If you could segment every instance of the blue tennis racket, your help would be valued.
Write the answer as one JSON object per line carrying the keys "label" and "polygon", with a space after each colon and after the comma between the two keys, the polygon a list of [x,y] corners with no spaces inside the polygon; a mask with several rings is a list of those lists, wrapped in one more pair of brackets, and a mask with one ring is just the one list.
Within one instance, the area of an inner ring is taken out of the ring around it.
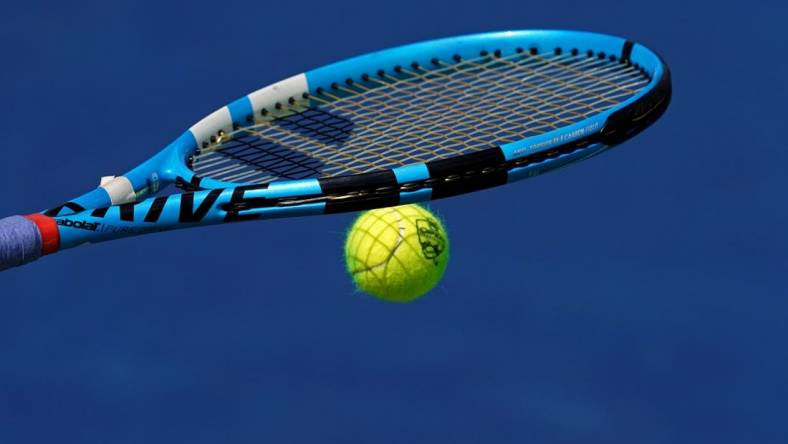
{"label": "blue tennis racket", "polygon": [[[199,121],[157,154],[122,176],[103,178],[99,188],[39,214],[0,219],[0,270],[27,263],[41,256],[88,243],[167,230],[238,221],[354,211],[436,199],[476,191],[534,176],[593,156],[628,139],[653,123],[667,109],[671,93],[670,72],[661,58],[646,47],[621,38],[585,32],[555,31],[517,31],[477,34],[418,43],[351,58],[282,80],[230,103]],[[156,196],[166,185],[176,185],[182,192]]]}

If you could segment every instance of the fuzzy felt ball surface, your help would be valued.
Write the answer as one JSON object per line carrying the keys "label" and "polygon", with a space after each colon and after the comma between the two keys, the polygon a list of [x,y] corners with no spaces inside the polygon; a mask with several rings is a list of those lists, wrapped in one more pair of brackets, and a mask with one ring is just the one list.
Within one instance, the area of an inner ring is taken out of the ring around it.
{"label": "fuzzy felt ball surface", "polygon": [[444,226],[440,219],[422,206],[411,204],[400,206],[370,210],[361,214],[353,224],[348,233],[345,245],[345,258],[347,268],[359,290],[385,300],[395,302],[408,302],[416,299],[431,290],[441,279],[447,266],[449,255],[449,243]]}

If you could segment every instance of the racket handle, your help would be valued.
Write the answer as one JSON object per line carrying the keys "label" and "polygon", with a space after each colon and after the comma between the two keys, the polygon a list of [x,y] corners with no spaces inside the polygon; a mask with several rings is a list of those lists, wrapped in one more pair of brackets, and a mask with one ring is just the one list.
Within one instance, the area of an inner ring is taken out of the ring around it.
{"label": "racket handle", "polygon": [[0,271],[13,267],[22,265],[36,260],[43,255],[56,251],[59,243],[59,238],[56,224],[53,219],[43,215],[35,214],[27,216],[13,216],[0,219]]}

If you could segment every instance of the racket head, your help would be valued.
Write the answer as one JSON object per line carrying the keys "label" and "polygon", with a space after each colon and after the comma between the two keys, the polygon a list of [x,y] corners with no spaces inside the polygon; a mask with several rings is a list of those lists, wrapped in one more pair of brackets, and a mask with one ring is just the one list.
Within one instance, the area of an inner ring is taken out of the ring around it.
{"label": "racket head", "polygon": [[[658,117],[667,106],[670,96],[669,70],[659,56],[647,48],[621,38],[591,33],[567,31],[509,31],[448,38],[403,46],[348,59],[292,77],[238,99],[200,121],[171,146],[180,175],[174,179],[188,188],[225,188],[240,185],[289,184],[294,194],[342,194],[372,187],[400,187],[407,184],[508,165],[483,180],[437,185],[415,201],[457,194],[526,177],[593,155],[634,135]],[[570,150],[529,162],[530,168],[515,161],[580,140],[584,146],[599,145],[572,155]]]}

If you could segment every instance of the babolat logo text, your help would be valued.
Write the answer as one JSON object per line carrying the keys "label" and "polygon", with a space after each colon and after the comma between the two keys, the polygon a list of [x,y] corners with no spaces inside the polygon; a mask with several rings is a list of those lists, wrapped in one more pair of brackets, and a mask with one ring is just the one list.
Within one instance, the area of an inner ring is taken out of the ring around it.
{"label": "babolat logo text", "polygon": [[58,225],[71,228],[87,230],[92,231],[96,231],[101,223],[92,223],[84,221],[74,221],[70,219],[58,219],[57,222]]}

